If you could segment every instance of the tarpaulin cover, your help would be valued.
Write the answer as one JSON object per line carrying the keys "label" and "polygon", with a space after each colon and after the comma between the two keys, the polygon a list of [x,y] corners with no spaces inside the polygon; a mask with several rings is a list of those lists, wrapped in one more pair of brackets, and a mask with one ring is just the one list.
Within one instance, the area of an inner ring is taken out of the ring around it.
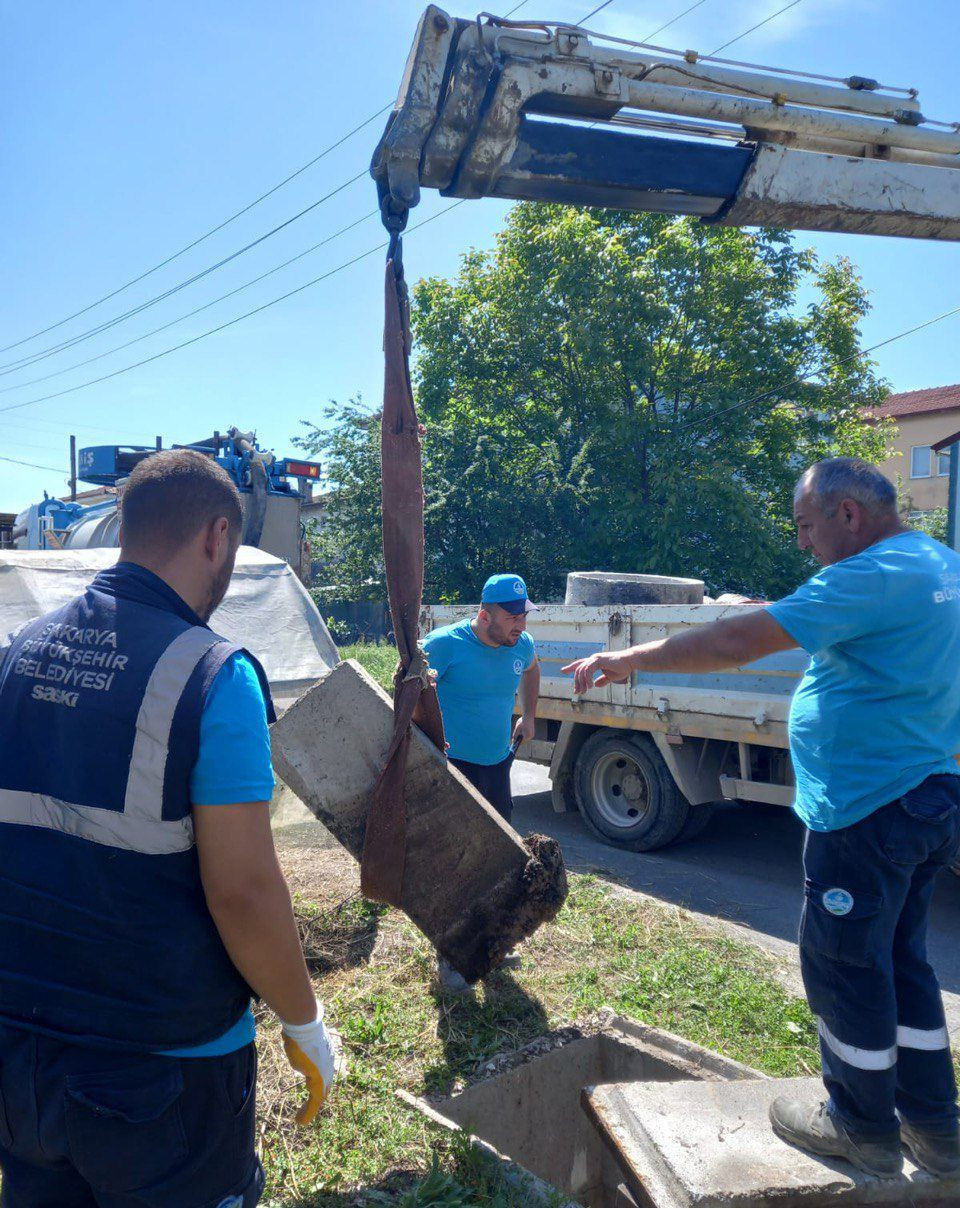
{"label": "tarpaulin cover", "polygon": [[[286,706],[340,660],[335,645],[309,594],[287,563],[254,547],[240,546],[228,594],[211,619],[211,629],[250,650],[264,665],[278,709]],[[97,548],[72,551],[0,551],[0,646],[6,644],[7,635],[27,621],[55,609],[79,595],[99,571],[116,563],[119,551],[115,548]]]}

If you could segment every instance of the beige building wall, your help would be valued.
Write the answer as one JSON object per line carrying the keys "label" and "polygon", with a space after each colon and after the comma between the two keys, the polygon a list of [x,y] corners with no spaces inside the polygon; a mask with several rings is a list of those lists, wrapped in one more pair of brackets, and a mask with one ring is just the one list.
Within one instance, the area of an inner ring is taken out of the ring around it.
{"label": "beige building wall", "polygon": [[[913,459],[912,450],[928,448],[934,443],[960,430],[960,408],[894,418],[898,430],[892,445],[896,454],[881,465],[883,472],[896,484],[898,475],[902,477],[902,489],[912,510],[925,511],[948,506],[948,476],[937,472],[946,468],[946,458],[940,463],[935,453],[929,454],[929,460],[921,451]],[[914,470],[924,471],[925,476],[912,477]]]}

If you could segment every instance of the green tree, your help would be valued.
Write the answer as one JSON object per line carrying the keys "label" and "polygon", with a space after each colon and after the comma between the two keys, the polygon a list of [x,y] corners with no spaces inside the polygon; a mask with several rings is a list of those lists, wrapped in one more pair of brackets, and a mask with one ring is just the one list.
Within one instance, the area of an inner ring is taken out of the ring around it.
{"label": "green tree", "polygon": [[[726,229],[666,216],[524,204],[513,208],[492,252],[467,254],[455,279],[425,279],[414,289],[415,380],[424,436],[428,598],[474,598],[487,572],[508,567],[525,574],[534,593],[556,598],[570,569],[606,569],[704,577],[710,588],[779,594],[804,576],[805,560],[793,546],[790,518],[792,485],[804,464],[834,452],[881,458],[888,433],[883,425],[865,425],[861,411],[885,395],[869,361],[859,354],[859,323],[869,307],[853,266],[843,260],[822,264],[784,232]],[[326,541],[358,583],[374,574],[378,559],[376,425],[352,403],[332,408],[323,427],[307,426],[306,447],[323,454],[333,489]]]}

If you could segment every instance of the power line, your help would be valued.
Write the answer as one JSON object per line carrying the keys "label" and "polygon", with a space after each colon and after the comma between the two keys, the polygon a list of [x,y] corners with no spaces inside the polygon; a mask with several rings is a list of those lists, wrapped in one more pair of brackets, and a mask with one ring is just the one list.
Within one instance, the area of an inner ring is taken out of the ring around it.
{"label": "power line", "polygon": [[[717,411],[710,411],[705,409],[682,421],[677,427],[693,426],[705,419],[716,420],[743,408],[749,407],[774,397],[781,397],[783,393],[797,384],[809,381],[823,372],[825,366],[820,366],[806,374],[784,381],[767,391]],[[836,369],[886,346],[934,325],[944,320],[960,314],[960,305],[952,309],[883,340],[865,349],[860,350],[832,363],[831,367]]]}
{"label": "power line", "polygon": [[604,0],[604,2],[599,5],[579,21],[578,25],[583,25],[594,16],[609,6],[614,0]]}
{"label": "power line", "polygon": [[115,289],[68,316],[9,345],[0,348],[1,354],[39,337],[84,314],[128,289],[168,265],[220,231],[267,199],[283,187],[298,177],[371,123],[393,106],[391,101],[328,146],[316,156],[232,215],[166,258]]}
{"label": "power line", "polygon": [[15,362],[0,367],[0,377],[39,362],[86,341],[168,298],[216,271],[285,229],[368,174],[365,169],[261,236],[189,278],[131,309],[68,340]]}
{"label": "power line", "polygon": [[4,456],[0,456],[0,461],[21,466],[59,473],[70,473],[62,467],[58,468],[29,462]]}
{"label": "power line", "polygon": [[663,24],[651,33],[645,37],[644,41],[649,42],[652,38],[657,36],[664,31],[671,25],[678,21],[706,3],[706,0],[696,0],[695,3]]}
{"label": "power line", "polygon": [[379,215],[379,209],[374,209],[315,244],[254,278],[202,305],[126,342],[84,360],[43,376],[0,389],[1,394],[23,389],[57,377],[96,362],[145,340],[197,315],[253,286],[312,253],[370,219]]}
{"label": "power line", "polygon": [[[386,241],[374,246],[321,275],[257,307],[200,334],[135,363],[116,370],[110,373],[51,394],[1,407],[0,413],[20,409],[65,396],[109,380],[172,354],[231,327],[313,287],[388,246]],[[410,234],[465,203],[461,199],[421,222],[410,228]]]}
{"label": "power line", "polygon": [[799,4],[802,0],[791,0],[791,2],[735,37],[710,52],[711,56],[715,56],[732,45]]}

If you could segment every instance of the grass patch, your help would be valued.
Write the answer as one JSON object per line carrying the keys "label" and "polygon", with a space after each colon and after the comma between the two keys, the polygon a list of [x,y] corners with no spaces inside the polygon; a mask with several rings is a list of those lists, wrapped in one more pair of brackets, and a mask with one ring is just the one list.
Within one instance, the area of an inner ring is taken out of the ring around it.
{"label": "grass patch", "polygon": [[390,1204],[406,1208],[520,1207],[528,1198],[479,1161],[463,1143],[440,1132],[395,1097],[400,1086],[416,1094],[447,1094],[478,1074],[486,1062],[551,1030],[585,1019],[605,1004],[639,1020],[669,1029],[777,1076],[813,1073],[818,1069],[815,1028],[806,1004],[787,995],[773,978],[771,958],[699,927],[681,912],[617,895],[594,878],[572,876],[570,898],[558,918],[526,943],[521,970],[496,974],[478,987],[475,999],[446,995],[435,981],[433,949],[403,915],[352,899],[326,911],[297,903],[301,924],[321,958],[313,961],[318,992],[343,1039],[350,1066],[333,1106],[313,1130],[295,1130],[290,1115],[301,1094],[282,1057],[276,1025],[267,1015],[261,1026],[262,1140],[268,1176],[267,1203],[288,1208],[344,1208],[348,1205]]}
{"label": "grass patch", "polygon": [[360,663],[364,668],[388,693],[392,694],[394,673],[397,667],[398,655],[396,647],[385,643],[360,642],[340,647],[341,659],[353,659]]}

